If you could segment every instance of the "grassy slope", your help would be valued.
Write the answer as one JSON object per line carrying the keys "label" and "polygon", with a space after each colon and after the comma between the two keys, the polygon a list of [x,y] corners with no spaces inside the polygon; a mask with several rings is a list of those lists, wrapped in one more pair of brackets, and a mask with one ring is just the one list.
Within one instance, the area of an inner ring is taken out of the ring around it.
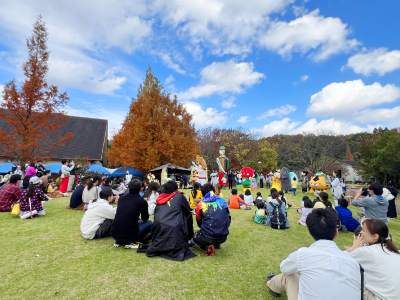
{"label": "grassy slope", "polygon": [[[83,212],[67,210],[65,206],[69,203],[69,198],[58,198],[44,204],[48,215],[28,220],[21,220],[8,213],[0,213],[0,260],[3,264],[0,270],[1,285],[0,286],[0,299],[32,299],[36,298],[53,299],[200,299],[272,299],[265,286],[266,274],[271,271],[279,274],[279,263],[292,252],[303,246],[309,246],[313,241],[306,228],[296,224],[300,216],[294,209],[289,209],[289,217],[291,228],[283,231],[273,230],[266,226],[254,224],[251,217],[255,211],[231,210],[232,222],[228,239],[214,257],[203,257],[204,253],[196,246],[191,249],[199,256],[183,262],[175,262],[159,258],[148,258],[143,254],[121,248],[112,248],[113,240],[109,238],[89,241],[81,237],[79,227]],[[389,226],[395,242],[400,239],[400,221],[392,219]],[[340,233],[336,243],[341,247],[352,244],[353,235]],[[291,194],[287,196],[289,202],[298,207],[303,193],[295,197]],[[265,200],[268,192],[264,189],[262,193]],[[224,193],[226,200],[230,193],[227,189]]]}

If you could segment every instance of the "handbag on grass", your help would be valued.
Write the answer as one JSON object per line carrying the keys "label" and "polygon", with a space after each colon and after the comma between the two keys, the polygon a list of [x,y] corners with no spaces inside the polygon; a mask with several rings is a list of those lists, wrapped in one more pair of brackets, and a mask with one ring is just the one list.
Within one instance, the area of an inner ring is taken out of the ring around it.
{"label": "handbag on grass", "polygon": [[13,205],[11,214],[14,215],[19,216],[20,214],[20,205],[21,204],[17,203]]}

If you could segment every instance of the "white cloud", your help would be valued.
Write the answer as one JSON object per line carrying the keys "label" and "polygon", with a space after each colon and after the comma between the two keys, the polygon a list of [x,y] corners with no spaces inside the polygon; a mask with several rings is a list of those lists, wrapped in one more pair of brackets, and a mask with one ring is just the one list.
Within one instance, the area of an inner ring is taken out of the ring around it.
{"label": "white cloud", "polygon": [[167,85],[172,82],[176,80],[174,78],[172,75],[169,75],[165,80],[165,84]]}
{"label": "white cloud", "polygon": [[234,96],[230,96],[229,98],[224,100],[221,102],[221,106],[226,109],[233,108],[231,107],[236,107],[236,104],[235,106],[234,102],[236,98]]}
{"label": "white cloud", "polygon": [[354,114],[353,119],[361,123],[367,123],[382,122],[386,123],[388,122],[392,123],[391,120],[395,121],[395,124],[392,124],[387,127],[399,127],[400,125],[400,120],[399,122],[400,114],[400,106],[398,106],[393,108],[387,109],[388,108],[378,109],[368,109],[358,112]]}
{"label": "white cloud", "polygon": [[194,102],[188,101],[182,103],[185,107],[187,111],[193,115],[193,121],[196,127],[215,126],[224,124],[227,120],[226,111],[222,112],[218,112],[218,110],[210,107],[204,110],[200,104]]}
{"label": "white cloud", "polygon": [[400,88],[394,85],[389,84],[384,86],[376,82],[371,85],[366,85],[360,80],[354,80],[341,83],[332,83],[325,87],[319,92],[311,96],[310,104],[307,110],[307,115],[319,117],[333,116],[337,118],[342,118],[354,116],[358,110],[366,108],[374,105],[378,105],[384,103],[389,103],[393,102],[400,97]]}
{"label": "white cloud", "polygon": [[249,120],[249,116],[243,116],[241,117],[236,121],[240,123],[245,123],[249,121],[248,118]]}
{"label": "white cloud", "polygon": [[302,75],[304,76],[300,76],[300,80],[303,81],[304,81],[308,80],[309,76],[307,75]]}
{"label": "white cloud", "polygon": [[297,17],[301,15],[303,15],[307,13],[309,11],[303,6],[297,6],[293,5],[292,7],[293,11],[293,14]]}
{"label": "white cloud", "polygon": [[277,116],[288,115],[293,112],[297,110],[296,106],[290,105],[285,105],[278,108],[272,109],[271,109],[267,111],[261,116],[257,119],[262,119],[270,117]]}
{"label": "white cloud", "polygon": [[265,125],[262,129],[256,130],[255,131],[259,133],[261,137],[265,137],[272,136],[278,134],[283,134],[287,133],[291,131],[302,122],[294,121],[292,121],[292,120],[288,118],[284,118],[284,119],[278,121],[274,121],[270,123]]}
{"label": "white cloud", "polygon": [[350,31],[344,23],[338,18],[324,17],[319,15],[319,10],[317,9],[307,14],[302,16],[288,23],[283,21],[279,21],[272,23],[267,33],[260,37],[260,44],[269,50],[276,51],[285,58],[290,59],[293,52],[304,54],[311,50],[315,50],[311,55],[314,61],[321,61],[326,59],[335,54],[347,51],[356,47],[359,43],[356,39],[348,39]]}
{"label": "white cloud", "polygon": [[195,47],[201,43],[211,49],[211,53],[220,55],[229,54],[239,55],[251,52],[251,45],[257,38],[258,31],[264,29],[269,22],[269,14],[274,13],[278,13],[285,9],[288,5],[292,4],[296,0],[270,0],[266,1],[252,0],[247,0],[244,6],[242,1],[234,0],[208,0],[196,1],[174,0],[155,0],[152,4],[153,9],[161,16],[162,20],[173,28],[178,34],[178,38],[186,40],[189,39],[190,43],[196,50],[198,55],[199,49]]}
{"label": "white cloud", "polygon": [[173,62],[170,56],[170,55],[164,53],[159,55],[165,65],[169,68],[175,71],[180,74],[186,74],[186,71],[182,70],[178,64]]}
{"label": "white cloud", "polygon": [[314,118],[309,120],[305,123],[298,127],[297,127],[289,132],[291,134],[314,133],[331,132],[337,135],[342,134],[346,134],[362,132],[371,132],[374,126],[361,127],[353,124],[354,123],[337,120],[332,118],[327,120],[323,120],[319,122]]}
{"label": "white cloud", "polygon": [[185,100],[196,99],[202,97],[206,97],[216,93],[220,94],[225,93],[231,93],[238,94],[243,93],[245,89],[259,83],[262,79],[266,78],[264,74],[254,71],[254,65],[252,62],[248,63],[245,62],[237,63],[233,59],[225,62],[215,62],[205,67],[200,73],[201,77],[200,83],[198,86],[192,87],[183,92],[177,94],[180,100]]}
{"label": "white cloud", "polygon": [[391,72],[397,69],[400,69],[400,50],[395,50],[388,52],[388,48],[379,48],[368,52],[365,48],[364,51],[355,55],[351,56],[348,60],[347,67],[352,68],[355,73],[360,74],[367,76],[371,75],[372,73],[376,73],[382,76],[386,73]]}

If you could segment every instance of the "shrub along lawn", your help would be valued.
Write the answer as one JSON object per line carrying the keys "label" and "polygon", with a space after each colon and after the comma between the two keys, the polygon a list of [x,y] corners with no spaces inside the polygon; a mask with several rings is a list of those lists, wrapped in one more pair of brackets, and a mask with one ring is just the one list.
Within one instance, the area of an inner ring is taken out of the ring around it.
{"label": "shrub along lawn", "polygon": [[[79,227],[83,212],[64,209],[69,203],[69,198],[52,199],[45,204],[46,216],[32,219],[22,220],[8,213],[0,213],[0,258],[2,265],[0,272],[1,281],[0,290],[0,299],[189,299],[276,299],[269,295],[265,283],[267,274],[271,271],[279,273],[279,263],[292,252],[301,247],[308,247],[313,241],[306,228],[296,224],[301,215],[293,208],[288,210],[288,217],[292,227],[285,230],[274,230],[264,225],[254,224],[251,217],[254,213],[254,206],[251,211],[231,210],[232,221],[227,242],[222,245],[222,250],[215,250],[215,257],[204,257],[204,252],[196,246],[191,249],[199,256],[183,262],[174,262],[157,257],[148,258],[132,249],[114,248],[112,237],[99,240],[84,240],[81,236]],[[400,246],[400,221],[391,219],[389,227],[395,243]],[[341,233],[336,242],[343,249],[343,245],[352,245],[353,235]],[[295,198],[292,193],[287,195],[287,201],[297,208],[303,195],[301,191]],[[262,189],[264,201],[270,190]],[[230,193],[230,190],[223,191],[226,201]],[[351,207],[354,217],[359,208]],[[252,191],[253,197],[261,189]],[[185,190],[187,197],[190,190]],[[307,194],[313,200],[313,195]]]}

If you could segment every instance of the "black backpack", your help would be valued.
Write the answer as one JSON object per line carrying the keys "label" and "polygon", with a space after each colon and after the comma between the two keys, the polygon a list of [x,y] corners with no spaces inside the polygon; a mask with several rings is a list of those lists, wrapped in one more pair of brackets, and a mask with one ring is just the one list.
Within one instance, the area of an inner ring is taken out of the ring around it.
{"label": "black backpack", "polygon": [[281,209],[281,204],[277,205],[271,202],[268,203],[273,207],[273,211],[270,221],[271,219],[271,228],[276,229],[285,229],[286,227],[286,218],[284,214]]}

